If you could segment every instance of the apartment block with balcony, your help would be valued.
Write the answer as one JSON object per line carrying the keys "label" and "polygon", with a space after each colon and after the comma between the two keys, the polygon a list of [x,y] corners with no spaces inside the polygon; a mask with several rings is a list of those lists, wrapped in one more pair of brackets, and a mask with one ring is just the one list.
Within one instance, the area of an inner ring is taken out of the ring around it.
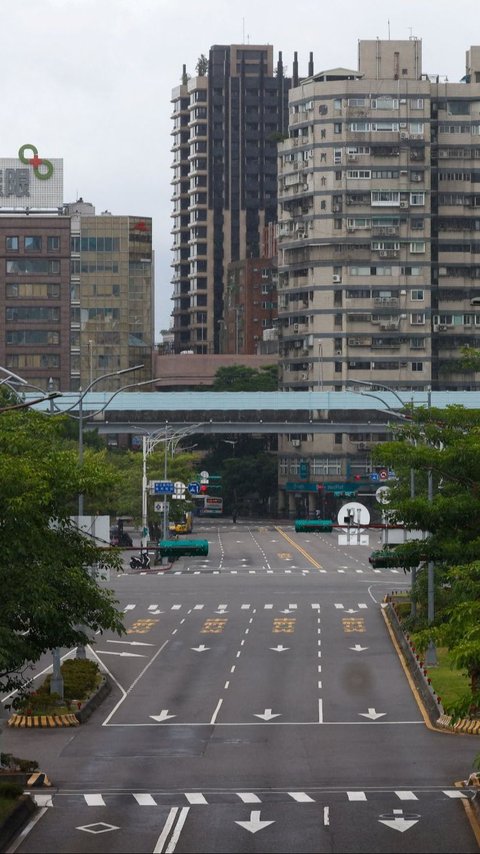
{"label": "apartment block with balcony", "polygon": [[[458,84],[422,72],[422,41],[414,38],[404,41],[360,40],[358,70],[339,67],[315,74],[292,89],[289,99],[289,138],[279,145],[278,286],[280,371],[283,390],[343,390],[357,379],[400,390],[479,388],[480,376],[462,372],[458,362],[464,346],[479,348],[480,292],[476,284],[480,273],[475,210],[480,202],[475,193],[480,129],[480,47],[468,50],[465,76]],[[338,477],[345,479],[355,468],[369,468],[368,443],[354,444],[351,437],[340,435],[302,441],[301,448],[283,442],[284,468],[308,457],[318,473],[335,465]]]}

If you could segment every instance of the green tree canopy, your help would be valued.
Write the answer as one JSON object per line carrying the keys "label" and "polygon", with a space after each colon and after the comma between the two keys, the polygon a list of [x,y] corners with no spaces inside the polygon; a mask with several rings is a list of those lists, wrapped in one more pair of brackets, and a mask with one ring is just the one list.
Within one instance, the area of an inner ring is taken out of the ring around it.
{"label": "green tree canopy", "polygon": [[228,367],[220,367],[216,373],[212,388],[215,391],[231,391],[235,392],[246,391],[276,391],[278,388],[278,365],[273,365],[267,366],[256,369],[241,364]]}
{"label": "green tree canopy", "polygon": [[[404,411],[405,419],[394,428],[396,441],[382,443],[374,453],[374,462],[391,467],[399,478],[390,491],[387,520],[424,533],[422,539],[395,547],[406,566],[414,555],[418,564],[416,585],[412,592],[420,606],[420,613],[409,628],[415,632],[418,647],[425,649],[431,640],[448,647],[457,668],[468,671],[471,691],[447,712],[456,716],[480,709],[480,539],[480,411],[450,405],[445,409],[424,408]],[[427,566],[430,561],[434,564],[434,593],[435,611],[433,623],[427,624],[428,579]]]}
{"label": "green tree canopy", "polygon": [[5,688],[16,687],[21,683],[21,672],[28,662],[36,662],[44,652],[58,646],[74,646],[90,642],[93,633],[109,629],[121,634],[124,627],[112,591],[102,588],[88,568],[120,570],[121,566],[119,552],[101,548],[78,529],[70,517],[78,494],[83,493],[101,506],[102,494],[111,490],[116,478],[114,470],[106,463],[105,452],[86,451],[80,468],[77,450],[64,445],[62,420],[25,409],[0,414],[0,580],[2,592],[0,599],[0,674]]}

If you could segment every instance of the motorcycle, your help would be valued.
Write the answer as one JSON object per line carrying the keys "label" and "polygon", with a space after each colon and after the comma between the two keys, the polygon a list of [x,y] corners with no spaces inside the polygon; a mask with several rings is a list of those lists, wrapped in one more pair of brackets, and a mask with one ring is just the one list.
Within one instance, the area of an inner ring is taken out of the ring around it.
{"label": "motorcycle", "polygon": [[144,551],[139,556],[132,555],[130,562],[130,568],[135,569],[150,569],[150,558],[148,552]]}

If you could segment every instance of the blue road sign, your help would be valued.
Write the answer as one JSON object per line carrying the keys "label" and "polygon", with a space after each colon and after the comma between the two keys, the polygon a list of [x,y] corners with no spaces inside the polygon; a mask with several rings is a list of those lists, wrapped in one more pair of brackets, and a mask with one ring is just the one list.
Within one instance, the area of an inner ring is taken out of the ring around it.
{"label": "blue road sign", "polygon": [[195,494],[200,494],[200,483],[196,482],[192,482],[188,484],[187,488],[190,494],[197,495]]}
{"label": "blue road sign", "polygon": [[154,494],[173,494],[174,490],[174,484],[169,481],[153,481],[154,490]]}
{"label": "blue road sign", "polygon": [[370,473],[370,480],[373,481],[378,481],[379,479],[379,474],[375,472],[371,472],[373,473]]}

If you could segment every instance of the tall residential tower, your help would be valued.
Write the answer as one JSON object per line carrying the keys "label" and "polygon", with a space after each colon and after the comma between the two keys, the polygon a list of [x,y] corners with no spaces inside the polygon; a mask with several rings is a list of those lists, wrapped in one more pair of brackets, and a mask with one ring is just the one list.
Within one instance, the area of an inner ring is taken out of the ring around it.
{"label": "tall residential tower", "polygon": [[[189,79],[184,67],[183,82],[172,92],[173,114],[173,177],[172,181],[173,223],[173,330],[175,351],[190,350],[198,354],[219,353],[228,263],[260,257],[264,227],[277,219],[277,143],[287,135],[288,113],[288,93],[293,83],[299,84],[296,54],[291,78],[285,77],[281,53],[275,70],[272,45],[215,45],[210,49],[208,61],[202,56],[197,65],[197,76]],[[313,74],[313,60],[310,56],[309,74]]]}

